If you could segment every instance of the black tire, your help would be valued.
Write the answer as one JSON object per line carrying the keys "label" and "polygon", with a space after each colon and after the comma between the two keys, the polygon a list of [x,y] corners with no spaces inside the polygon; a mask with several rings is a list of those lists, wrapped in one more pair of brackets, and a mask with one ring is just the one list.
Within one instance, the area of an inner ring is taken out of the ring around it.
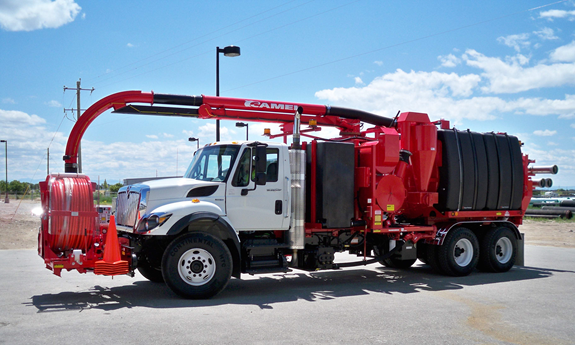
{"label": "black tire", "polygon": [[174,292],[182,297],[196,299],[209,298],[221,292],[226,286],[232,274],[232,257],[227,247],[221,240],[210,234],[204,233],[190,233],[176,238],[167,248],[162,259],[162,271],[165,282]]}
{"label": "black tire", "polygon": [[476,267],[479,260],[479,246],[478,241],[474,233],[468,229],[461,226],[450,231],[446,237],[442,246],[438,247],[438,260],[442,271],[446,274],[454,276],[465,276],[471,273]]}
{"label": "black tire", "polygon": [[442,144],[442,165],[439,169],[439,182],[438,193],[439,203],[437,204],[437,208],[442,211],[447,210],[458,210],[459,206],[460,184],[460,158],[458,150],[458,142],[456,138],[456,133],[452,130],[438,130],[437,135],[439,140]]}
{"label": "black tire", "polygon": [[497,209],[511,209],[512,183],[512,167],[511,154],[508,142],[508,138],[504,135],[495,135],[496,144],[498,152],[500,171],[500,188]]}
{"label": "black tire", "polygon": [[517,239],[514,233],[510,228],[504,227],[500,227],[492,229],[485,234],[480,247],[480,258],[478,266],[478,269],[487,272],[505,272],[510,270],[513,266],[516,260],[517,252]]}
{"label": "black tire", "polygon": [[400,260],[396,258],[392,257],[390,257],[390,258],[382,260],[381,262],[384,266],[392,268],[403,269],[407,269],[411,267],[416,261],[416,259],[406,260]]}
{"label": "black tire", "polygon": [[475,162],[477,180],[476,187],[476,198],[475,203],[474,210],[483,210],[486,206],[487,197],[488,189],[488,165],[485,146],[484,142],[483,135],[479,133],[471,133],[473,143],[474,147],[476,161]]}
{"label": "black tire", "polygon": [[144,261],[145,262],[139,262],[138,271],[147,279],[152,282],[159,283],[165,282],[160,267],[152,267],[148,262]]}
{"label": "black tire", "polygon": [[493,133],[487,133],[483,136],[486,152],[488,178],[488,182],[485,208],[489,210],[494,210],[497,208],[500,182],[499,164],[498,153]]}
{"label": "black tire", "polygon": [[460,150],[460,161],[462,170],[461,172],[462,180],[460,194],[461,203],[459,206],[459,210],[468,211],[474,210],[475,198],[476,194],[475,191],[477,187],[476,182],[475,165],[474,161],[475,159],[475,152],[473,148],[472,139],[469,132],[461,131],[457,131],[457,139]]}
{"label": "black tire", "polygon": [[428,246],[427,244],[426,255],[426,262],[433,270],[434,271],[440,274],[445,274],[445,273],[442,269],[439,263],[438,256],[438,250],[440,246],[434,245],[429,244]]}

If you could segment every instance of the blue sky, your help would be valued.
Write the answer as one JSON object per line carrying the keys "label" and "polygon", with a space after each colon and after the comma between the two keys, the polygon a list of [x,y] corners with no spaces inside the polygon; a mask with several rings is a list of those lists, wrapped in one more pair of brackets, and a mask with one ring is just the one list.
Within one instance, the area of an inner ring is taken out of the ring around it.
{"label": "blue sky", "polygon": [[[9,180],[40,181],[46,176],[46,149],[50,147],[50,172],[62,172],[64,147],[73,124],[73,114],[62,109],[76,107],[75,91],[63,91],[63,86],[74,87],[80,77],[84,88],[96,88],[81,95],[82,109],[113,92],[138,90],[190,95],[215,95],[215,46],[240,45],[241,57],[220,57],[221,96],[344,106],[393,117],[398,110],[425,112],[433,119],[447,118],[455,127],[481,132],[506,132],[518,136],[525,144],[523,150],[540,165],[558,164],[561,172],[553,178],[556,186],[574,186],[575,110],[574,38],[575,30],[574,1],[372,1],[368,0],[218,1],[164,1],[0,0],[0,139],[8,140]],[[215,139],[214,121],[175,118],[120,115],[107,112],[93,122],[83,139],[83,171],[93,179],[114,183],[129,177],[182,175],[197,145],[187,142],[189,136],[199,137],[202,145]],[[222,121],[222,140],[243,140],[246,130],[234,127],[234,122]],[[261,134],[265,126],[277,131],[276,126],[250,125],[250,139],[266,140]],[[0,176],[4,176],[4,164],[0,164]]]}

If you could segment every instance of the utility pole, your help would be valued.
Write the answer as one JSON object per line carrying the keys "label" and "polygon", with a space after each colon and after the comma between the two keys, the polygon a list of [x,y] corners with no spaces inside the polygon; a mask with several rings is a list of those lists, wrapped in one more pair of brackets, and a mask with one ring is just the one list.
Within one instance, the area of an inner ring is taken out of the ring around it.
{"label": "utility pole", "polygon": [[47,175],[49,175],[50,174],[49,169],[49,161],[50,157],[49,148],[47,148]]}
{"label": "utility pole", "polygon": [[[80,77],[76,84],[76,88],[69,88],[65,86],[64,87],[64,92],[67,90],[73,90],[75,89],[77,93],[77,108],[75,109],[74,108],[70,109],[64,109],[64,112],[68,111],[72,111],[76,110],[77,112],[77,117],[76,121],[78,121],[81,115],[81,111],[83,111],[86,109],[81,109],[80,95],[80,91],[90,91],[91,94],[94,90],[95,90],[93,86],[91,89],[82,89],[80,85],[81,85],[81,79]],[[79,142],[78,151],[78,157],[77,161],[78,167],[78,173],[82,173],[82,166],[81,149],[81,145]]]}

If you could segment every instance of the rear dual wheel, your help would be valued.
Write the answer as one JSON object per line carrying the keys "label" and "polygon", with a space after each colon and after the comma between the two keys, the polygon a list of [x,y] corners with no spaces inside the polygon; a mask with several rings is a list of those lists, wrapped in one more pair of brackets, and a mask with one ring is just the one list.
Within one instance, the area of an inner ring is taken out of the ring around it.
{"label": "rear dual wheel", "polygon": [[511,269],[515,262],[517,254],[517,240],[515,234],[510,228],[504,227],[499,227],[492,229],[485,234],[481,242],[480,261],[478,266],[479,270],[490,272],[505,272]]}
{"label": "rear dual wheel", "polygon": [[498,227],[490,230],[484,234],[480,243],[474,233],[468,229],[461,226],[450,231],[441,246],[428,245],[426,262],[437,272],[454,276],[464,276],[470,274],[477,266],[479,270],[489,272],[505,272],[511,269],[516,260],[517,252],[517,240],[513,230],[506,227]]}
{"label": "rear dual wheel", "polygon": [[428,251],[427,262],[435,271],[452,276],[465,276],[470,274],[477,266],[479,259],[479,243],[474,233],[470,230],[463,227],[458,227],[449,232],[441,246],[436,246],[432,245],[428,246]]}

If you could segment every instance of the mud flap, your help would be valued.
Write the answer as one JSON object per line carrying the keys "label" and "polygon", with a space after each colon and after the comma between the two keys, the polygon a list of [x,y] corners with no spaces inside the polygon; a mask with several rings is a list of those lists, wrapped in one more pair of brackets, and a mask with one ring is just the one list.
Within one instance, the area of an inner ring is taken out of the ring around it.
{"label": "mud flap", "polygon": [[516,259],[514,265],[523,267],[524,265],[524,240],[525,234],[521,232],[521,238],[517,240],[517,250]]}

